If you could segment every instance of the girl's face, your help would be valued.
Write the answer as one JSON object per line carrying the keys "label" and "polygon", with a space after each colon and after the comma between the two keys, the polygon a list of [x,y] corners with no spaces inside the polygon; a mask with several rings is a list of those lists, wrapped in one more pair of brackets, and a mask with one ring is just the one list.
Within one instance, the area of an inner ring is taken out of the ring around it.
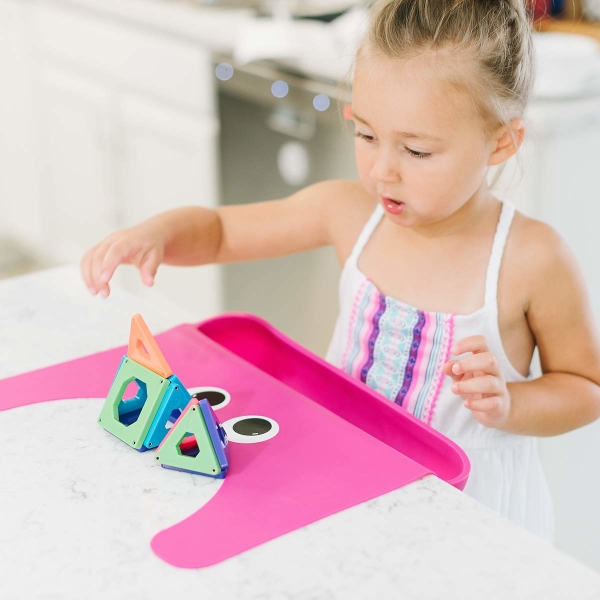
{"label": "girl's face", "polygon": [[352,108],[356,139],[355,144],[357,165],[361,182],[368,193],[384,206],[388,217],[396,224],[409,227],[421,226],[439,222],[447,218],[462,207],[481,190],[487,190],[486,174],[497,140],[486,130],[470,96],[445,82],[439,71],[428,58],[398,60],[380,58],[359,60],[355,72]]}

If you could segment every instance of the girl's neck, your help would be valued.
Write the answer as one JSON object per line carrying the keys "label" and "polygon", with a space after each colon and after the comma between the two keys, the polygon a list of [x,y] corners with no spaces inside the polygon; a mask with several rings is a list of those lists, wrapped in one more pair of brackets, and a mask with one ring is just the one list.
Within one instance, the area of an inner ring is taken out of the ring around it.
{"label": "girl's neck", "polygon": [[418,238],[433,238],[462,236],[480,228],[482,222],[491,212],[496,210],[497,202],[488,187],[485,181],[465,204],[458,210],[443,220],[421,226],[410,228],[410,232]]}

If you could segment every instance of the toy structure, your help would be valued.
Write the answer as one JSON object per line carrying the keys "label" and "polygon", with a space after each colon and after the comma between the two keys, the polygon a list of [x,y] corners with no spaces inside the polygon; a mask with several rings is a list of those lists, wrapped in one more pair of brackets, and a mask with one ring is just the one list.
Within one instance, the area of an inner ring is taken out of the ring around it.
{"label": "toy structure", "polygon": [[[218,477],[226,476],[220,485],[197,486],[193,496],[199,510],[153,536],[151,548],[166,563],[185,568],[207,567],[323,518],[380,496],[431,474],[463,490],[469,473],[469,458],[456,444],[392,402],[294,342],[266,322],[252,315],[235,314],[216,317],[197,324],[180,324],[157,338],[181,380],[176,380],[140,319],[135,317],[130,350],[112,349],[0,381],[0,411],[41,402],[105,397],[112,381],[112,388],[100,418],[100,423],[136,450],[159,449],[146,458],[163,466]],[[220,426],[207,404],[214,409],[227,433],[228,445]],[[138,527],[132,540],[144,540]]]}
{"label": "toy structure", "polygon": [[158,448],[156,459],[162,467],[224,479],[229,466],[227,437],[208,400],[193,397],[173,372],[140,314],[136,314],[132,319],[130,336],[127,353],[122,359],[98,421],[103,428],[136,450],[141,451]]}

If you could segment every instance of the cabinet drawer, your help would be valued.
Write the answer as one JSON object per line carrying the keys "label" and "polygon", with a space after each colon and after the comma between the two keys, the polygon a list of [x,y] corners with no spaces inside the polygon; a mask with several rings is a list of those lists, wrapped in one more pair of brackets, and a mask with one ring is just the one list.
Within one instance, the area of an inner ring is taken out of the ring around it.
{"label": "cabinet drawer", "polygon": [[214,76],[210,52],[194,44],[181,41],[163,34],[144,30],[95,13],[69,9],[56,4],[39,4],[37,14],[37,44],[43,58],[61,61],[98,75],[124,88],[146,93],[156,98],[182,105],[197,112],[213,114],[216,108]]}

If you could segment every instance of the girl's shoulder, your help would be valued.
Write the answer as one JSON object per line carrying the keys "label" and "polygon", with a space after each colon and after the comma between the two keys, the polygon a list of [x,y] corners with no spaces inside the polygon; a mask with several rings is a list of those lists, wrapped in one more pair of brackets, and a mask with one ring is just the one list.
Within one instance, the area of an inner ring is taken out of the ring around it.
{"label": "girl's shoulder", "polygon": [[350,254],[362,230],[378,204],[369,195],[359,181],[345,180],[340,180],[327,181],[328,192],[327,197],[327,218],[330,238],[335,249],[339,262],[343,265]]}
{"label": "girl's shoulder", "polygon": [[508,238],[506,252],[511,252],[519,255],[526,269],[551,265],[557,260],[563,260],[572,255],[568,245],[559,233],[551,225],[523,214],[516,210]]}
{"label": "girl's shoulder", "polygon": [[[573,252],[559,233],[549,225],[517,213],[507,241],[506,258],[502,265],[500,274],[510,280],[515,276],[524,293],[525,303],[523,307],[530,330],[540,351],[541,368],[544,373],[555,372],[568,373],[584,377],[600,385],[600,339],[585,279]],[[519,288],[508,285],[504,288],[514,293],[522,292]]]}
{"label": "girl's shoulder", "polygon": [[578,272],[578,265],[573,253],[564,239],[552,226],[539,220],[527,216],[516,210],[506,244],[501,270],[508,279],[523,290],[525,304],[530,305],[536,295],[548,293],[556,282],[556,278],[567,273],[574,275]]}

